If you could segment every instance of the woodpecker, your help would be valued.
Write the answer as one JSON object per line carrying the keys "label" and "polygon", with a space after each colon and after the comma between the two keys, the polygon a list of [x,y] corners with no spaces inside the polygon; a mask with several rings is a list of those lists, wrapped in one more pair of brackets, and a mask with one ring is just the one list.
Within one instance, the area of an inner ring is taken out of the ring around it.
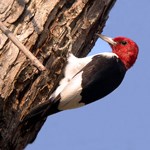
{"label": "woodpecker", "polygon": [[52,95],[50,96],[49,100],[38,106],[34,108],[24,119],[27,120],[35,116],[47,117],[49,115],[62,111],[69,109],[77,108],[88,104],[100,99],[104,97],[113,91],[119,86],[123,79],[128,69],[132,67],[136,60],[138,55],[138,47],[135,42],[128,38],[122,37],[111,38],[103,35],[97,34],[99,37],[108,43],[112,49],[112,52],[107,52],[101,53],[83,58],[79,58],[75,57],[71,52],[68,57],[67,64],[64,70],[64,78],[60,81],[59,85]]}

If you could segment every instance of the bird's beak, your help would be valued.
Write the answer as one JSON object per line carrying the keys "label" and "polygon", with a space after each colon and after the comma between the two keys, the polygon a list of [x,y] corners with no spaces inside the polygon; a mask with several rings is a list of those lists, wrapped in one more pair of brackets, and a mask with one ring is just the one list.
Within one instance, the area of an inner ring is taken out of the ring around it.
{"label": "bird's beak", "polygon": [[95,34],[97,35],[103,40],[110,44],[111,45],[116,45],[116,43],[112,38],[105,36],[101,34]]}

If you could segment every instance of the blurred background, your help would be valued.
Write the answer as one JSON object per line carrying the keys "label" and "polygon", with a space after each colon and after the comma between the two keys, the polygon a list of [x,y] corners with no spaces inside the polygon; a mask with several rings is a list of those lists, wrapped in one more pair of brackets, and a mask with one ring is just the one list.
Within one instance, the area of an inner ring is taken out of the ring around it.
{"label": "blurred background", "polygon": [[[122,36],[128,37],[134,40],[138,44],[140,51],[136,64],[128,71],[123,82],[119,88],[109,95],[101,100],[84,107],[78,109],[65,111],[49,117],[40,132],[35,142],[27,147],[26,150],[60,150],[100,150],[133,150],[150,149],[150,79],[150,16],[150,0],[144,0],[140,1],[134,0],[130,1],[124,0],[118,0],[111,11],[105,28],[104,29],[103,34],[111,37]],[[105,42],[99,39],[97,42],[90,55],[106,51],[111,51],[109,45]]]}

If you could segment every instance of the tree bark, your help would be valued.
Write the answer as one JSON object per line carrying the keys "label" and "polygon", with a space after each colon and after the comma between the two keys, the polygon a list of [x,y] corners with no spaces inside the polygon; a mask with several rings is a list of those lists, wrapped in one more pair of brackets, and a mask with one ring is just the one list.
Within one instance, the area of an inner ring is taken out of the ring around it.
{"label": "tree bark", "polygon": [[82,57],[87,55],[94,45],[97,38],[96,33],[101,33],[107,19],[110,10],[115,2],[115,0],[6,0],[0,0],[0,19],[29,50],[33,53],[46,68],[46,71],[39,71],[29,59],[0,31],[0,149],[5,150],[20,150],[24,149],[27,144],[33,142],[45,121],[44,118],[36,122],[32,122],[27,128],[25,124],[20,125],[20,121],[25,117],[32,108],[47,100],[52,92],[56,89],[60,80],[63,76],[63,69],[66,63],[68,48],[78,57]]}

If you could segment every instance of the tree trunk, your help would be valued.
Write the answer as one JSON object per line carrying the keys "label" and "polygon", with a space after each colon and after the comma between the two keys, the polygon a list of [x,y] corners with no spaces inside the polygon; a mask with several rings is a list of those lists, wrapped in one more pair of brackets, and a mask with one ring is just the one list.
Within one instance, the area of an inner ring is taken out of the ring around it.
{"label": "tree trunk", "polygon": [[31,108],[47,100],[52,92],[56,89],[59,82],[62,76],[64,66],[65,66],[67,55],[66,55],[71,44],[71,50],[77,57],[82,57],[87,55],[94,45],[97,39],[96,32],[101,33],[107,19],[110,10],[115,2],[115,0],[6,0],[0,0],[0,19],[15,35],[43,64],[47,70],[45,71],[39,71],[23,53],[0,31],[0,149],[5,150],[9,149],[18,150],[24,149],[27,144],[33,142],[45,121],[45,119],[34,122],[33,121],[27,129],[25,124],[20,124],[20,120],[27,115]]}

